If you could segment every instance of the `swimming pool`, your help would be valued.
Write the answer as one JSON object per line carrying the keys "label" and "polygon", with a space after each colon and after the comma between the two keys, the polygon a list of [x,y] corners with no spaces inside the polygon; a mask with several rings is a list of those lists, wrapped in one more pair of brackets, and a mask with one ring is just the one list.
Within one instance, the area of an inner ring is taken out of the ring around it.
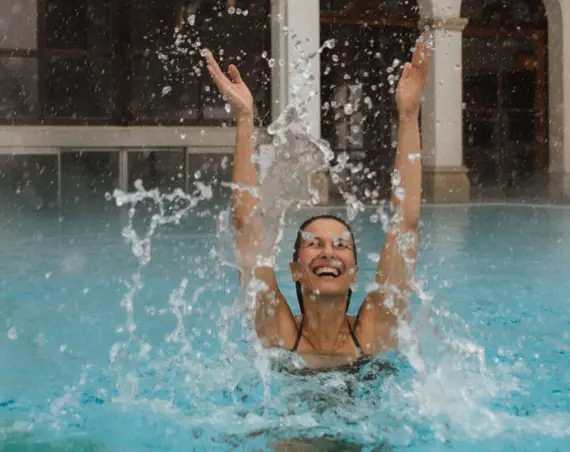
{"label": "swimming pool", "polygon": [[[88,208],[63,214],[8,212],[2,219],[1,288],[0,451],[34,451],[270,450],[268,444],[287,444],[284,439],[318,436],[362,445],[364,450],[563,451],[570,445],[570,281],[570,208],[547,206],[495,205],[432,206],[424,207],[418,275],[425,284],[425,296],[415,298],[415,319],[421,347],[407,358],[389,356],[399,370],[396,374],[370,371],[370,377],[333,373],[307,377],[278,373],[249,346],[237,296],[237,278],[229,265],[231,236],[218,240],[215,227],[222,202],[191,212],[180,224],[160,227],[151,239],[151,261],[142,267],[121,235],[126,219],[121,210],[111,205],[101,212]],[[359,287],[352,300],[360,301],[374,271],[383,233],[370,208],[353,220],[360,256]],[[295,306],[294,288],[287,267],[296,227],[310,212],[306,210],[290,216],[279,258],[278,276],[287,299]],[[141,213],[136,228],[140,232],[150,213]],[[347,444],[338,444],[336,450],[351,450]]]}

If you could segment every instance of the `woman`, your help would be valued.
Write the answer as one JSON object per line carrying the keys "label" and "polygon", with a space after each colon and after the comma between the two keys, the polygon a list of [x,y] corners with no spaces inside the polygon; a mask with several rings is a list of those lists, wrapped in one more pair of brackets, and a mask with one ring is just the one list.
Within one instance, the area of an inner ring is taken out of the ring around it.
{"label": "woman", "polygon": [[237,122],[237,129],[233,173],[232,209],[241,269],[240,280],[244,286],[252,281],[263,282],[256,289],[255,326],[258,335],[266,347],[278,347],[300,353],[310,368],[324,368],[350,364],[363,356],[372,356],[389,351],[398,345],[397,331],[399,320],[408,318],[409,279],[415,269],[421,201],[421,171],[419,121],[420,105],[428,74],[429,58],[425,43],[418,42],[411,63],[405,63],[396,93],[396,100],[400,118],[392,197],[394,214],[384,242],[375,278],[376,288],[367,295],[356,317],[346,315],[358,269],[354,238],[349,226],[334,216],[315,217],[304,223],[299,229],[291,270],[295,282],[302,315],[294,317],[278,286],[273,266],[274,247],[266,245],[268,231],[263,229],[258,209],[259,200],[254,189],[259,183],[252,157],[254,152],[252,144],[254,124],[252,95],[234,65],[229,66],[230,79],[224,75],[210,51],[206,56],[208,69],[218,88],[231,105]]}

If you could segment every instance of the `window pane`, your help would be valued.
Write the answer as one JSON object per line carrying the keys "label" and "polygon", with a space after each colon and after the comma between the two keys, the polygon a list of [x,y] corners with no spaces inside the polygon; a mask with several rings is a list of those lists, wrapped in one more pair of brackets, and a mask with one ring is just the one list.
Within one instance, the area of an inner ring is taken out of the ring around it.
{"label": "window pane", "polygon": [[0,25],[0,48],[11,49],[37,49],[37,0],[2,0],[1,4]]}
{"label": "window pane", "polygon": [[468,107],[493,109],[498,107],[498,100],[497,96],[498,88],[498,80],[496,74],[479,74],[481,75],[464,76],[464,99]]}
{"label": "window pane", "polygon": [[53,57],[48,60],[46,73],[47,81],[46,106],[45,114],[48,116],[65,117],[81,119],[90,117],[105,118],[111,116],[111,66],[110,61],[102,59],[88,60]]}
{"label": "window pane", "polygon": [[195,60],[164,60],[156,57],[152,58],[139,58],[135,60],[135,74],[133,82],[133,93],[132,110],[137,120],[143,120],[148,117],[165,118],[196,118],[199,99],[199,94],[198,78],[192,64]]}
{"label": "window pane", "polygon": [[10,156],[2,155],[0,159],[0,196],[5,214],[4,206],[26,211],[35,211],[57,206],[57,157],[53,155],[22,155]]}
{"label": "window pane", "polygon": [[178,0],[148,1],[130,15],[133,47],[135,54],[132,110],[139,121],[145,118],[175,118],[228,120],[234,115],[225,110],[225,103],[211,82],[199,50],[206,47],[212,50],[217,56],[221,65],[225,68],[231,63],[236,64],[253,94],[258,117],[269,119],[270,105],[270,69],[266,60],[270,58],[269,2],[236,1],[234,10],[229,10],[226,1],[208,0],[199,1]]}
{"label": "window pane", "polygon": [[536,72],[532,71],[518,71],[510,73],[504,73],[502,80],[502,93],[503,107],[510,108],[527,109],[534,110],[536,99]]}
{"label": "window pane", "polygon": [[164,192],[170,192],[177,188],[185,189],[185,184],[184,177],[185,173],[184,168],[184,152],[183,148],[162,148],[160,149],[147,149],[139,151],[130,151],[128,155],[129,161],[129,190],[132,190],[133,185],[136,180],[141,180],[146,188],[158,188]]}
{"label": "window pane", "polygon": [[185,9],[181,0],[148,0],[143,2],[137,2],[136,6],[129,10],[129,18],[132,24],[131,29],[132,42],[136,51],[143,51],[146,49],[162,49],[162,51],[173,51],[176,39],[176,29],[182,26],[185,15]]}
{"label": "window pane", "polygon": [[12,120],[13,119],[29,117],[35,117],[39,115],[38,106],[38,66],[36,58],[0,58],[0,118]]}
{"label": "window pane", "polygon": [[467,36],[463,38],[463,55],[464,69],[467,71],[481,69],[499,69],[500,61],[497,56],[500,52],[500,44],[496,37],[469,37]]}
{"label": "window pane", "polygon": [[482,115],[466,115],[465,119],[464,134],[464,142],[465,146],[470,148],[491,149],[497,144],[497,138],[495,134],[496,128],[496,122],[491,118],[486,117]]}
{"label": "window pane", "polygon": [[110,0],[48,0],[46,18],[47,48],[56,49],[109,49],[110,7],[109,9]]}
{"label": "window pane", "polygon": [[105,198],[105,193],[112,192],[117,187],[118,181],[119,149],[108,149],[101,151],[90,150],[86,152],[79,149],[67,149],[62,155],[62,202],[64,207],[83,207],[92,212],[100,207],[115,208]]}

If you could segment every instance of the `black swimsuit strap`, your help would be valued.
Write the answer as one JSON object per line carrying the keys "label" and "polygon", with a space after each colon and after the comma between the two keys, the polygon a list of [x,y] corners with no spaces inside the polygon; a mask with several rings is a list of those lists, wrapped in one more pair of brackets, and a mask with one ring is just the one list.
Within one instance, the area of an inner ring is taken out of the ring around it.
{"label": "black swimsuit strap", "polygon": [[303,326],[304,320],[304,316],[302,316],[301,319],[298,331],[298,333],[295,344],[291,350],[291,352],[296,352],[297,349],[299,344],[302,337]]}
{"label": "black swimsuit strap", "polygon": [[347,323],[349,328],[349,332],[351,336],[359,354],[362,354],[362,349],[354,331],[347,317]]}
{"label": "black swimsuit strap", "polygon": [[[349,329],[349,333],[356,347],[359,354],[362,354],[362,349],[354,331],[347,317],[347,324]],[[302,316],[301,319],[298,331],[298,334],[295,343],[293,347],[290,351],[292,352],[296,352],[302,337],[303,328],[304,320],[304,316]]]}

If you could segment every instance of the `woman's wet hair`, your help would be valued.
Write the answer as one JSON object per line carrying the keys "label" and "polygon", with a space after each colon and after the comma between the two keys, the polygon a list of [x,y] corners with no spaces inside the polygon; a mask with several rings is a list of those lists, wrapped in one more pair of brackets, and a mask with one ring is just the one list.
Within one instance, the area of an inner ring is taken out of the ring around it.
{"label": "woman's wet hair", "polygon": [[[293,262],[298,262],[300,249],[303,239],[303,232],[310,224],[317,220],[324,219],[329,219],[337,221],[347,228],[353,241],[353,249],[355,264],[357,261],[357,253],[354,235],[350,226],[342,219],[334,215],[319,215],[310,218],[301,224],[299,228],[294,246],[293,257]],[[302,314],[304,314],[304,307],[302,290],[300,281],[295,283],[296,288],[296,292],[300,308]],[[352,290],[349,288],[347,300],[347,312],[351,300]]]}

